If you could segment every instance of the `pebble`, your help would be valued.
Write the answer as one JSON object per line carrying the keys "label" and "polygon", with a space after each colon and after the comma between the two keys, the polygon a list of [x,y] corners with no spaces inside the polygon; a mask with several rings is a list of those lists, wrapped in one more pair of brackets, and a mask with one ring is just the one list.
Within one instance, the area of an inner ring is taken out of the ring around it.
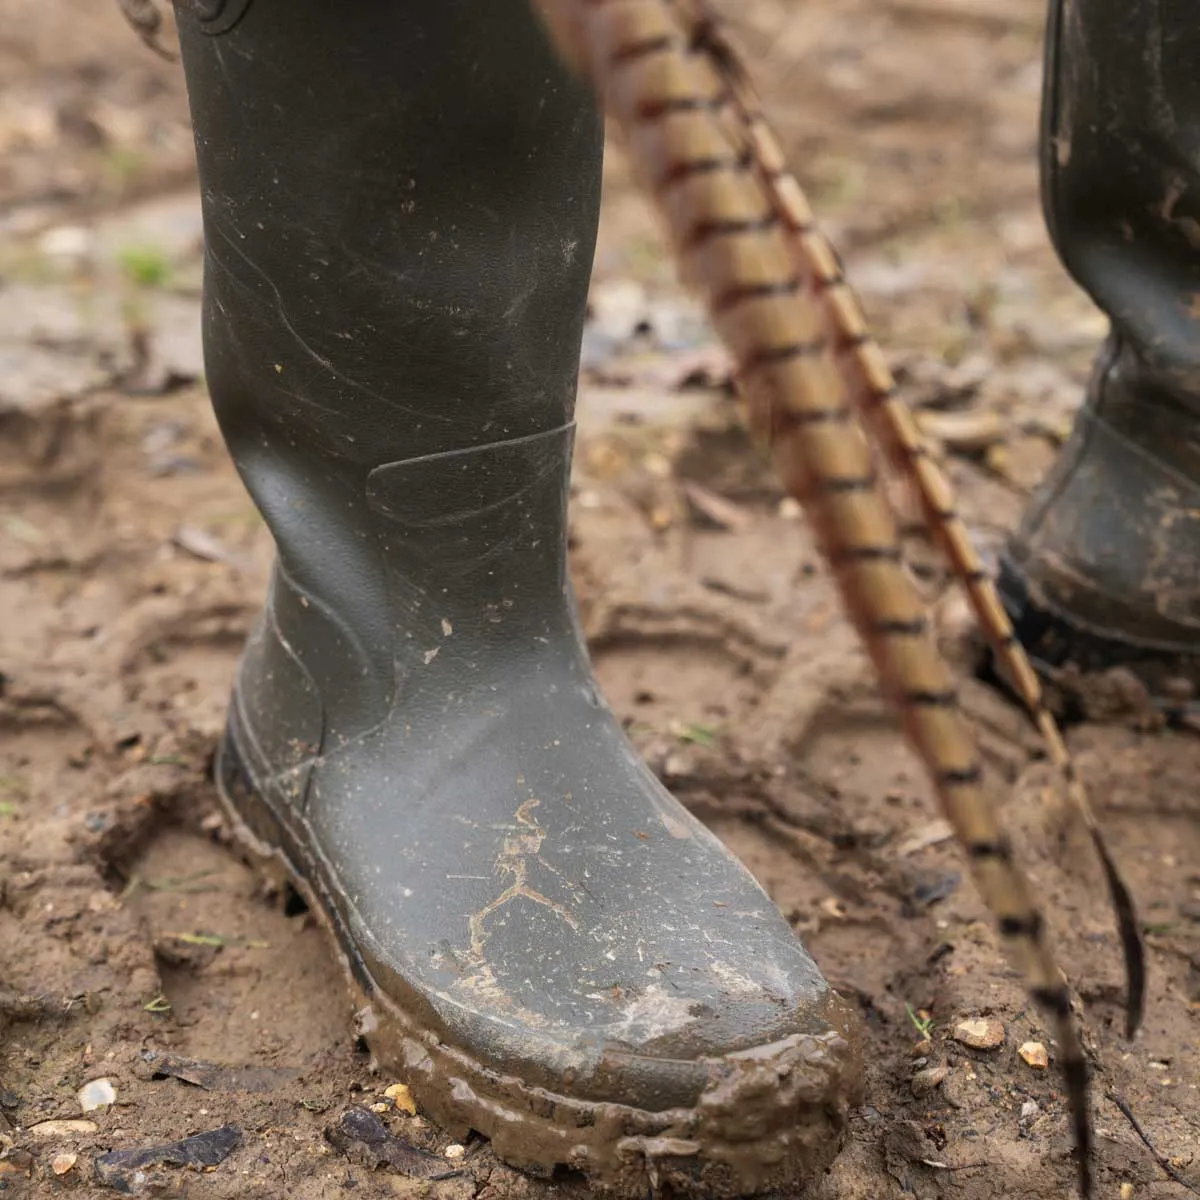
{"label": "pebble", "polygon": [[914,1095],[920,1097],[928,1094],[942,1084],[949,1074],[949,1068],[944,1066],[921,1069],[913,1075],[910,1086]]}
{"label": "pebble", "polygon": [[107,1078],[98,1078],[88,1082],[76,1093],[82,1111],[86,1113],[97,1109],[109,1107],[115,1102],[117,1093],[112,1081]]}
{"label": "pebble", "polygon": [[1028,1121],[1039,1112],[1039,1106],[1036,1100],[1027,1100],[1022,1106],[1020,1113],[1020,1117],[1022,1121]]}
{"label": "pebble", "polygon": [[417,1110],[415,1101],[408,1086],[402,1083],[395,1083],[385,1089],[384,1095],[394,1103],[395,1108],[410,1115],[415,1115]]}
{"label": "pebble", "polygon": [[970,1048],[978,1050],[993,1050],[1004,1044],[1005,1032],[1003,1024],[997,1018],[969,1018],[958,1022],[954,1027],[952,1035],[955,1040]]}
{"label": "pebble", "polygon": [[444,1156],[449,1159],[461,1159],[465,1154],[465,1147],[457,1142],[446,1147],[444,1151]]}
{"label": "pebble", "polygon": [[1019,1047],[1018,1052],[1023,1061],[1032,1068],[1042,1070],[1048,1068],[1048,1053],[1043,1043],[1030,1041],[1023,1044]]}
{"label": "pebble", "polygon": [[1133,1184],[1129,1182],[1123,1182],[1120,1186],[1119,1192],[1120,1200],[1131,1200],[1135,1193],[1135,1189]]}
{"label": "pebble", "polygon": [[79,1156],[73,1152],[60,1152],[53,1157],[51,1164],[51,1168],[54,1175],[59,1176],[67,1174],[74,1166]]}
{"label": "pebble", "polygon": [[94,1134],[99,1131],[99,1127],[92,1121],[79,1119],[70,1120],[64,1119],[52,1119],[40,1122],[26,1128],[28,1133],[40,1138],[83,1136]]}
{"label": "pebble", "polygon": [[924,1038],[914,1044],[910,1053],[912,1057],[919,1058],[928,1055],[932,1049],[932,1043],[930,1039]]}

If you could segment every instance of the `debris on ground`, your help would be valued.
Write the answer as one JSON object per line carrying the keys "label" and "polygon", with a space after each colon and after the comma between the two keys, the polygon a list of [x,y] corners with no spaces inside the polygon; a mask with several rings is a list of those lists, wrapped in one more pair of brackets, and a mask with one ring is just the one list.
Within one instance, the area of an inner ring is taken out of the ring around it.
{"label": "debris on ground", "polygon": [[353,1161],[373,1169],[384,1164],[404,1175],[433,1180],[449,1178],[460,1173],[459,1168],[448,1168],[444,1159],[412,1145],[392,1133],[379,1116],[360,1106],[352,1106],[343,1111],[336,1124],[326,1127],[325,1135],[329,1143]]}
{"label": "debris on ground", "polygon": [[992,1050],[1001,1046],[1005,1038],[1005,1030],[1002,1022],[993,1017],[963,1019],[953,1026],[952,1035],[955,1041],[972,1049],[981,1050]]}
{"label": "debris on ground", "polygon": [[114,1190],[128,1193],[139,1189],[143,1181],[137,1177],[148,1168],[160,1166],[201,1169],[219,1167],[242,1142],[242,1132],[237,1126],[227,1125],[165,1145],[112,1151],[94,1159],[94,1166],[97,1182]]}
{"label": "debris on ground", "polygon": [[111,1080],[107,1078],[97,1078],[86,1083],[77,1093],[77,1097],[81,1110],[86,1113],[98,1109],[106,1108],[116,1102],[116,1090]]}
{"label": "debris on ground", "polygon": [[189,1059],[149,1049],[142,1052],[141,1059],[150,1069],[152,1078],[172,1077],[208,1091],[261,1094],[274,1091],[296,1080],[302,1072],[291,1068],[254,1066],[230,1066]]}
{"label": "debris on ground", "polygon": [[50,1119],[38,1122],[27,1127],[26,1132],[38,1139],[58,1139],[76,1137],[85,1137],[99,1132],[99,1126],[93,1121],[85,1119]]}
{"label": "debris on ground", "polygon": [[944,1066],[929,1067],[916,1071],[912,1077],[910,1085],[913,1095],[919,1097],[927,1095],[944,1082],[950,1073],[949,1068]]}
{"label": "debris on ground", "polygon": [[1046,1047],[1041,1042],[1029,1041],[1022,1044],[1018,1049],[1018,1053],[1023,1061],[1029,1066],[1037,1070],[1045,1070],[1049,1064],[1049,1059]]}
{"label": "debris on ground", "polygon": [[408,1086],[402,1083],[395,1083],[385,1089],[384,1094],[392,1103],[396,1109],[411,1115],[415,1115],[417,1111],[416,1103]]}
{"label": "debris on ground", "polygon": [[63,1176],[72,1170],[78,1160],[78,1155],[74,1152],[58,1152],[51,1161],[51,1170],[55,1176]]}

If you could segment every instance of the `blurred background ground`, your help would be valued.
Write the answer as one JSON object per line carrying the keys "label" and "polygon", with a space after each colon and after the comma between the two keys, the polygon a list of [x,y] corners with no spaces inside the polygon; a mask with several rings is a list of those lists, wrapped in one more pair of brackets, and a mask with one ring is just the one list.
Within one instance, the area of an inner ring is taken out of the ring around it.
{"label": "blurred background ground", "polygon": [[[445,1157],[448,1138],[396,1106],[353,1036],[344,981],[312,916],[241,861],[216,814],[209,772],[233,665],[264,591],[271,542],[227,462],[204,396],[198,329],[201,233],[182,78],[129,35],[112,5],[0,0],[0,1193],[38,1196],[118,1188],[209,1197],[522,1196],[586,1190],[571,1182],[533,1183],[496,1164],[483,1144],[467,1144],[458,1178],[434,1183],[365,1157],[336,1132],[348,1106],[372,1107],[395,1138]],[[803,528],[738,426],[720,353],[673,279],[653,224],[613,149],[585,350],[573,516],[574,567],[596,665],[610,699],[656,772],[747,861],[865,1022],[869,1045],[868,1092],[822,1198],[1065,1196],[1074,1178],[1058,1076],[1026,1064],[1019,1047],[1054,1042],[999,953],[984,912],[844,623]],[[978,542],[992,554],[1068,428],[1103,321],[1057,268],[1039,217],[1035,158],[1042,16],[1041,0],[745,0],[730,11],[790,152],[929,432],[942,447]],[[1152,951],[1146,1031],[1131,1045],[1121,1038],[1119,951],[1083,839],[1060,821],[1036,747],[1015,711],[969,676],[960,607],[943,598],[938,611],[1014,831],[1049,910],[1095,1057],[1101,1197],[1184,1196],[1109,1096],[1123,1098],[1172,1171],[1196,1185],[1200,995],[1200,838],[1195,787],[1200,750],[1192,734],[1141,728],[1137,712],[1077,726],[1071,740],[1138,897]],[[209,1167],[125,1166],[102,1155],[195,1138],[177,1156]],[[958,1028],[973,1017],[990,1021],[982,1038]]]}

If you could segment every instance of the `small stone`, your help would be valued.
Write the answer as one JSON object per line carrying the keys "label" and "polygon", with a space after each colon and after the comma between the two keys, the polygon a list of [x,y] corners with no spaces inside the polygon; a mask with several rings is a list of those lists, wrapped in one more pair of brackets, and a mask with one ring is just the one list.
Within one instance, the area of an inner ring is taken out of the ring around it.
{"label": "small stone", "polygon": [[91,246],[91,236],[88,230],[80,226],[64,225],[47,230],[38,240],[38,248],[46,257],[64,259],[85,259]]}
{"label": "small stone", "polygon": [[408,1086],[402,1083],[394,1083],[384,1090],[384,1096],[391,1100],[395,1108],[410,1115],[415,1115],[417,1110],[415,1101]]}
{"label": "small stone", "polygon": [[1004,1044],[1005,1032],[1003,1024],[997,1018],[969,1018],[961,1021],[955,1025],[952,1035],[956,1041],[970,1048],[978,1050],[993,1050]]}
{"label": "small stone", "polygon": [[51,1164],[52,1172],[57,1176],[61,1176],[67,1174],[74,1166],[78,1157],[76,1153],[72,1152],[60,1152],[53,1157]]}
{"label": "small stone", "polygon": [[87,1083],[78,1091],[77,1096],[81,1109],[84,1113],[110,1106],[116,1101],[116,1090],[111,1080],[107,1078],[98,1078]]}
{"label": "small stone", "polygon": [[1119,1192],[1120,1200],[1131,1200],[1135,1193],[1135,1189],[1133,1184],[1129,1182],[1123,1182],[1120,1186]]}
{"label": "small stone", "polygon": [[459,1159],[463,1158],[466,1152],[465,1147],[457,1142],[446,1147],[444,1151],[444,1156],[449,1159]]}
{"label": "small stone", "polygon": [[1022,1106],[1020,1113],[1020,1120],[1027,1121],[1033,1118],[1039,1111],[1039,1106],[1036,1100],[1027,1100]]}
{"label": "small stone", "polygon": [[666,778],[674,780],[685,779],[695,773],[695,762],[692,756],[685,752],[675,752],[667,755],[663,763],[663,773]]}
{"label": "small stone", "polygon": [[932,1043],[930,1039],[924,1038],[914,1044],[910,1053],[912,1057],[917,1058],[926,1056],[932,1051]]}
{"label": "small stone", "polygon": [[1045,1046],[1039,1042],[1026,1042],[1019,1047],[1018,1052],[1023,1061],[1033,1069],[1044,1070],[1049,1066],[1048,1053]]}
{"label": "small stone", "polygon": [[40,1122],[28,1127],[27,1132],[35,1137],[42,1138],[85,1136],[97,1133],[99,1128],[95,1123],[89,1120],[77,1119],[51,1119]]}
{"label": "small stone", "polygon": [[921,1069],[913,1075],[910,1086],[914,1095],[920,1097],[928,1094],[942,1084],[949,1074],[949,1068],[944,1066]]}
{"label": "small stone", "polygon": [[385,1102],[376,1102],[369,1105],[370,1111],[379,1114],[388,1113],[392,1108],[392,1104]]}

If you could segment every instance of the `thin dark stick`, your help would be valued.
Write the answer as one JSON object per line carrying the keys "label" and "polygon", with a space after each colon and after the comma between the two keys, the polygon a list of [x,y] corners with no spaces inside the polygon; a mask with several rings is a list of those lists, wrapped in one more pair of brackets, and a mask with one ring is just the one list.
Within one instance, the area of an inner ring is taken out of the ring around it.
{"label": "thin dark stick", "polygon": [[1124,1115],[1137,1135],[1162,1169],[1171,1180],[1181,1185],[1194,1194],[1200,1195],[1200,1188],[1188,1181],[1173,1167],[1168,1159],[1157,1150],[1135,1116],[1127,1102],[1114,1091],[1110,1090],[1105,1095]]}

